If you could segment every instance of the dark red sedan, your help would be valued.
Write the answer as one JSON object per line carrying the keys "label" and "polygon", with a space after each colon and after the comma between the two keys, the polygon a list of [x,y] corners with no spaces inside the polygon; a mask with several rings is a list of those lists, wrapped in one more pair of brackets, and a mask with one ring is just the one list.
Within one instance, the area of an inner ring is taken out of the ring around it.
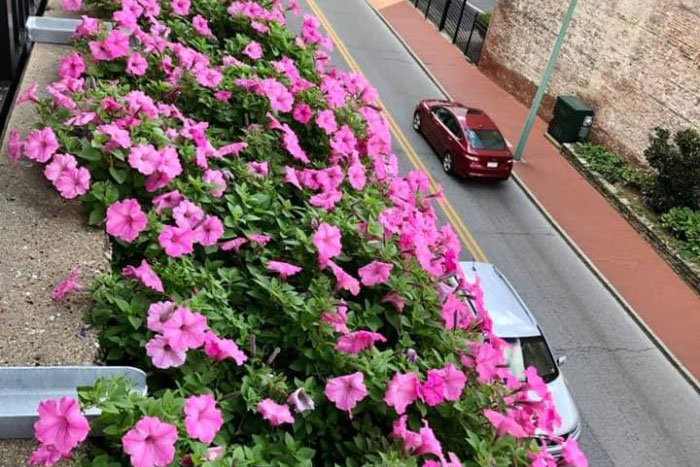
{"label": "dark red sedan", "polygon": [[513,156],[505,140],[495,124],[482,110],[468,107],[456,102],[441,100],[423,100],[417,105],[413,120],[413,128],[423,135],[441,159],[443,170],[448,173],[468,177],[504,180],[510,176],[513,164]]}

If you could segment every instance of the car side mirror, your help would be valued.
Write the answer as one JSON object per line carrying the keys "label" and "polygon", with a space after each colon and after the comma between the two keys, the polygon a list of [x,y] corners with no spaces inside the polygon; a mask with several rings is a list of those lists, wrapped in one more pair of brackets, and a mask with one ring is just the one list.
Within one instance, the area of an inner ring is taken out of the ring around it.
{"label": "car side mirror", "polygon": [[557,362],[558,366],[561,366],[566,362],[567,358],[566,356],[561,356],[557,358]]}

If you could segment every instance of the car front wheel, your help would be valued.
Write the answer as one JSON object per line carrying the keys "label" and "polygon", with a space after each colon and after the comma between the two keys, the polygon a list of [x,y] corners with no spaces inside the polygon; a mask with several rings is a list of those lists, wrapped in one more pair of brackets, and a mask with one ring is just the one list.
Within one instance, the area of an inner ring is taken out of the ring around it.
{"label": "car front wheel", "polygon": [[418,132],[420,132],[421,128],[421,119],[420,115],[418,111],[417,110],[414,114],[413,119],[413,129]]}
{"label": "car front wheel", "polygon": [[453,172],[453,160],[451,155],[448,151],[443,157],[442,162],[442,167],[445,173],[450,174],[454,173]]}

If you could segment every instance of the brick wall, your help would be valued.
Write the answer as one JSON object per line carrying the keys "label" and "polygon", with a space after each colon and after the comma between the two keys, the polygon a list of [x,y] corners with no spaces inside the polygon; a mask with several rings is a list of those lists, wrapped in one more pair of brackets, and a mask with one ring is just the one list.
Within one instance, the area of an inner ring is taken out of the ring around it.
{"label": "brick wall", "polygon": [[[700,0],[579,0],[540,113],[546,119],[550,119],[554,96],[562,94],[575,94],[596,110],[596,120],[590,138],[603,143],[629,157],[641,161],[652,127],[662,126],[674,129],[689,127],[700,128]],[[550,53],[568,2],[564,0],[497,0],[479,67],[524,102],[530,103]]]}

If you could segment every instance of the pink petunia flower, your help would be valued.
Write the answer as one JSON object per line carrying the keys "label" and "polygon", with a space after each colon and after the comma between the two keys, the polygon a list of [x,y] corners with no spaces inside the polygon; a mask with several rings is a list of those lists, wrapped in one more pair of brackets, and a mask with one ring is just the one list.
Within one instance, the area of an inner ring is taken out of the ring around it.
{"label": "pink petunia flower", "polygon": [[166,209],[171,209],[176,207],[183,201],[183,197],[178,190],[174,190],[155,197],[154,197],[152,201],[155,208],[155,212],[159,214]]}
{"label": "pink petunia flower", "polygon": [[126,242],[132,242],[146,228],[148,221],[137,200],[133,199],[127,199],[111,204],[107,210],[106,217],[106,232]]}
{"label": "pink petunia flower", "polygon": [[81,442],[86,439],[90,428],[88,421],[82,413],[78,401],[69,397],[63,397],[59,399],[50,399],[40,402],[38,409],[39,419],[34,423],[35,438],[44,445],[50,445],[56,448],[61,454],[66,455]]}
{"label": "pink petunia flower", "polygon": [[78,168],[68,168],[62,171],[58,178],[53,183],[61,196],[66,199],[73,199],[88,192],[90,185],[90,172],[84,167]]}
{"label": "pink petunia flower", "polygon": [[348,169],[348,180],[353,189],[362,190],[366,184],[366,178],[364,166],[358,161],[351,165]]}
{"label": "pink petunia flower", "polygon": [[178,226],[192,228],[201,223],[205,217],[205,213],[200,207],[188,200],[183,200],[173,210],[173,216]]}
{"label": "pink petunia flower", "polygon": [[343,301],[341,304],[337,306],[335,312],[330,313],[326,312],[321,315],[321,321],[332,325],[335,332],[346,334],[350,331],[347,327],[347,307]]}
{"label": "pink petunia flower", "polygon": [[219,148],[219,152],[222,156],[226,156],[230,155],[239,156],[240,152],[247,148],[248,144],[244,142],[240,142],[234,143]]}
{"label": "pink petunia flower", "polygon": [[64,11],[79,11],[82,7],[82,0],[62,0],[62,7]]}
{"label": "pink petunia flower", "polygon": [[346,334],[340,337],[335,347],[335,350],[346,354],[355,355],[372,346],[376,342],[386,342],[386,338],[379,333],[361,330]]}
{"label": "pink petunia flower", "polygon": [[133,52],[129,57],[127,61],[126,72],[135,76],[144,76],[148,67],[148,63],[144,57],[138,52]]}
{"label": "pink petunia flower", "polygon": [[136,278],[145,286],[163,294],[164,292],[163,286],[159,277],[152,269],[146,260],[144,258],[138,267],[131,266],[127,266],[122,269],[122,274],[128,278]]}
{"label": "pink petunia flower", "polygon": [[283,280],[290,276],[292,276],[302,271],[302,268],[288,263],[277,261],[269,261],[267,265],[267,269],[278,273],[281,279]]}
{"label": "pink petunia flower", "polygon": [[242,54],[246,55],[253,60],[257,60],[263,57],[263,51],[261,45],[255,41],[251,41],[243,50]]}
{"label": "pink petunia flower", "polygon": [[173,258],[178,258],[184,255],[192,253],[194,249],[195,233],[189,226],[165,226],[158,237],[159,244],[164,250],[167,255]]}
{"label": "pink petunia flower", "polygon": [[36,93],[38,88],[38,84],[32,84],[27,90],[20,94],[15,103],[16,107],[26,102],[32,102],[36,103],[40,102],[40,101]]}
{"label": "pink petunia flower", "polygon": [[361,371],[346,375],[333,378],[328,381],[325,387],[324,393],[328,399],[335,403],[336,407],[341,410],[345,410],[349,412],[349,417],[352,418],[352,411],[355,406],[368,395],[367,389],[364,383],[364,375]]}
{"label": "pink petunia flower", "polygon": [[588,467],[588,461],[585,455],[578,446],[577,442],[572,437],[563,442],[562,447],[562,453],[563,457],[567,464],[573,467]]}
{"label": "pink petunia flower", "polygon": [[215,69],[211,68],[207,68],[195,72],[195,76],[197,83],[204,87],[213,88],[219,85],[223,79],[223,74],[219,71]]}
{"label": "pink petunia flower", "polygon": [[340,229],[325,222],[323,222],[318,227],[312,238],[312,242],[318,251],[319,264],[323,267],[327,265],[330,259],[340,254],[342,249]]}
{"label": "pink petunia flower", "polygon": [[55,181],[67,170],[77,168],[77,162],[74,156],[67,154],[61,154],[55,153],[51,162],[45,166],[43,172],[46,178],[50,181]]}
{"label": "pink petunia flower", "polygon": [[28,461],[30,465],[51,466],[60,461],[61,459],[70,457],[70,455],[63,455],[56,447],[52,445],[40,444],[38,448],[32,453]]}
{"label": "pink petunia flower", "polygon": [[343,125],[334,135],[331,141],[331,148],[340,154],[345,155],[350,155],[355,151],[357,143],[355,136],[351,129],[348,125]]}
{"label": "pink petunia flower", "polygon": [[215,245],[224,232],[224,227],[222,221],[216,216],[211,215],[206,217],[195,231],[195,241],[204,246],[210,246]]}
{"label": "pink petunia flower", "polygon": [[287,405],[278,404],[268,397],[257,404],[258,412],[269,422],[272,427],[278,426],[284,423],[294,423],[294,419]]}
{"label": "pink petunia flower", "polygon": [[426,404],[431,407],[442,403],[445,399],[445,383],[440,371],[438,370],[430,369],[427,374],[426,380],[421,387],[421,393]]}
{"label": "pink petunia flower", "polygon": [[396,373],[389,383],[384,398],[385,404],[394,407],[398,414],[403,414],[407,406],[411,404],[421,396],[420,391],[420,381],[415,373],[411,372],[406,374]]}
{"label": "pink petunia flower", "polygon": [[54,288],[51,294],[52,300],[57,301],[62,299],[69,293],[73,291],[78,291],[84,289],[83,285],[78,283],[78,278],[80,274],[80,268],[78,267],[73,269],[68,276],[60,281]]}
{"label": "pink petunia flower", "polygon": [[271,239],[272,238],[268,235],[264,234],[250,234],[249,236],[248,234],[248,239],[252,242],[264,247]]}
{"label": "pink petunia flower", "polygon": [[94,35],[98,33],[100,29],[100,23],[98,19],[82,15],[81,20],[74,32],[73,37],[79,38],[82,37]]}
{"label": "pink petunia flower", "polygon": [[380,301],[382,303],[388,303],[395,307],[397,313],[401,313],[405,305],[405,300],[395,292],[390,292],[385,295]]}
{"label": "pink petunia flower", "polygon": [[146,416],[140,419],[133,428],[128,431],[122,438],[123,451],[130,455],[132,467],[164,467],[170,464],[175,458],[175,444],[178,438],[176,426],[163,422],[156,417]]}
{"label": "pink petunia flower", "polygon": [[167,339],[161,335],[157,335],[146,343],[146,354],[150,357],[153,364],[156,368],[163,369],[182,366],[186,359],[186,350],[177,350],[172,347]]}
{"label": "pink petunia flower", "polygon": [[58,149],[59,145],[54,132],[50,127],[46,127],[41,130],[33,130],[28,133],[25,149],[26,157],[37,162],[44,163],[48,161]]}
{"label": "pink petunia flower", "polygon": [[131,167],[137,170],[144,175],[150,175],[154,172],[161,161],[161,154],[153,145],[147,144],[138,144],[140,145],[133,146],[128,157],[128,162]]}
{"label": "pink petunia flower", "polygon": [[456,368],[454,364],[450,362],[441,370],[441,375],[444,381],[445,387],[445,399],[449,401],[456,401],[460,399],[463,390],[466,384],[467,379],[464,373]]}
{"label": "pink petunia flower", "polygon": [[188,435],[192,438],[207,444],[211,443],[223,424],[223,418],[221,412],[216,406],[216,401],[211,395],[190,396],[185,400],[184,409],[185,418],[184,423]]}
{"label": "pink petunia flower", "polygon": [[192,22],[194,28],[196,32],[200,35],[204,37],[208,37],[213,38],[214,36],[205,17],[199,14],[193,17]]}
{"label": "pink petunia flower", "polygon": [[297,412],[311,411],[315,409],[315,404],[313,400],[305,392],[304,387],[299,387],[293,392],[289,395],[287,400],[287,404],[294,407]]}
{"label": "pink petunia flower", "polygon": [[393,264],[376,261],[374,261],[358,269],[358,274],[363,285],[368,286],[385,283],[388,279],[393,268]]}
{"label": "pink petunia flower", "polygon": [[515,438],[524,438],[528,437],[528,433],[525,430],[510,414],[504,415],[498,412],[488,409],[484,410],[484,414],[489,421],[493,425],[496,430],[496,436],[500,437],[504,435],[509,435]]}
{"label": "pink petunia flower", "polygon": [[316,124],[328,135],[333,134],[337,129],[337,125],[336,121],[335,116],[332,110],[323,110],[318,112],[316,120]]}
{"label": "pink petunia flower", "polygon": [[162,333],[164,323],[168,321],[176,309],[176,304],[171,301],[162,301],[158,302],[154,302],[149,306],[147,320],[147,328],[154,332]]}
{"label": "pink petunia flower", "polygon": [[265,178],[269,172],[268,161],[262,162],[253,161],[246,164],[253,175],[260,178]]}
{"label": "pink petunia flower", "polygon": [[70,78],[77,79],[81,77],[85,70],[85,64],[80,53],[74,52],[62,58],[59,63],[58,75],[62,78]]}
{"label": "pink petunia flower", "polygon": [[105,124],[97,127],[97,131],[103,134],[110,136],[110,140],[108,141],[107,145],[111,147],[120,147],[126,149],[131,148],[131,142],[130,135],[128,131],[121,128],[114,124]]}
{"label": "pink petunia flower", "polygon": [[203,345],[205,341],[206,333],[208,329],[207,318],[199,313],[194,313],[186,307],[178,307],[167,322],[163,323],[163,335],[174,349],[179,350],[197,349]]}
{"label": "pink petunia flower", "polygon": [[111,61],[128,55],[129,49],[128,37],[117,30],[113,29],[106,38],[101,41],[92,41],[88,43],[93,59],[97,61]]}
{"label": "pink petunia flower", "polygon": [[235,341],[228,339],[224,339],[220,338],[210,331],[205,334],[204,350],[207,356],[216,361],[223,361],[230,358],[235,361],[238,366],[243,365],[248,359],[247,355],[242,351],[240,350]]}
{"label": "pink petunia flower", "polygon": [[293,118],[300,123],[305,124],[311,120],[313,116],[313,112],[311,108],[308,104],[302,103],[298,103],[300,104],[295,105],[293,112]]}
{"label": "pink petunia flower", "polygon": [[173,13],[184,16],[189,14],[191,4],[190,0],[171,0],[171,6]]}
{"label": "pink petunia flower", "polygon": [[214,198],[219,198],[223,195],[227,188],[227,184],[222,171],[218,170],[206,170],[202,178],[202,181],[212,186],[209,192]]}
{"label": "pink petunia flower", "polygon": [[233,239],[223,242],[219,245],[222,251],[227,251],[234,250],[235,252],[239,252],[240,248],[245,244],[250,241],[246,238],[242,237],[238,237]]}
{"label": "pink petunia flower", "polygon": [[346,290],[350,292],[354,296],[358,295],[360,290],[360,282],[345,271],[339,266],[331,261],[327,261],[330,268],[336,279],[336,290]]}

